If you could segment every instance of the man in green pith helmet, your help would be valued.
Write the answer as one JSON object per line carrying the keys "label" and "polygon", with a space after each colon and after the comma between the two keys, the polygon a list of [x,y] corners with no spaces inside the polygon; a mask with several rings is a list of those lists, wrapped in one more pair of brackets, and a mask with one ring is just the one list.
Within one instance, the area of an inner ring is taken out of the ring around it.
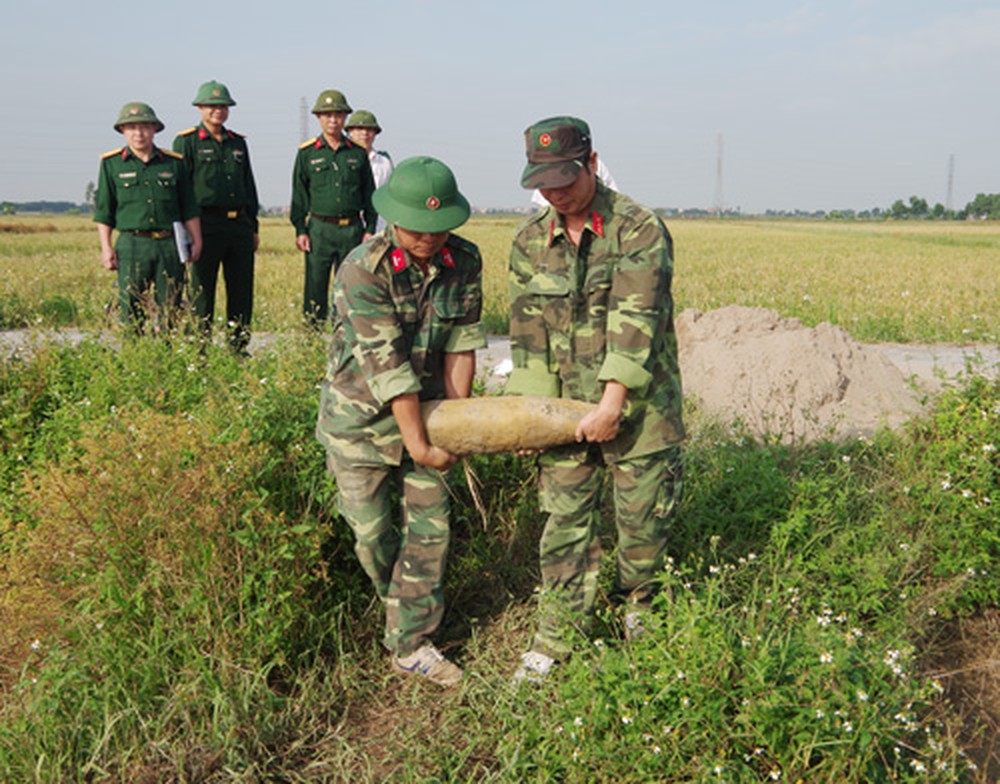
{"label": "man in green pith helmet", "polygon": [[673,265],[672,239],[658,215],[600,182],[588,124],[579,118],[563,116],[539,121],[524,131],[528,161],[520,182],[527,189],[538,188],[550,205],[527,220],[515,235],[510,258],[511,346],[513,366],[506,393],[571,398],[596,404],[577,424],[576,444],[549,450],[540,456],[540,506],[548,515],[539,548],[542,581],[538,630],[531,650],[523,655],[514,680],[539,681],[570,653],[574,636],[587,632],[597,596],[600,561],[600,491],[605,470],[612,475],[618,540],[616,596],[624,603],[624,626],[627,637],[640,633],[666,553],[668,531],[681,497],[681,387],[671,292]]}
{"label": "man in green pith helmet", "polygon": [[[117,270],[121,320],[141,331],[149,315],[148,291],[154,290],[155,308],[163,318],[160,327],[171,328],[181,301],[184,277],[184,260],[196,264],[202,249],[201,228],[191,180],[181,155],[156,147],[153,142],[155,134],[164,128],[151,106],[141,102],[130,102],[123,106],[113,128],[125,137],[126,145],[102,155],[93,219],[97,224],[103,264],[107,270]],[[188,259],[181,259],[174,231],[175,222],[183,222],[191,242]],[[117,242],[112,243],[112,234],[118,229]]]}
{"label": "man in green pith helmet", "polygon": [[[372,170],[374,183],[376,188],[380,187],[387,182],[394,167],[391,158],[387,152],[374,149],[375,138],[382,130],[374,114],[367,110],[356,110],[348,118],[345,124],[345,129],[351,140],[364,148],[367,152]],[[379,216],[376,230],[381,231],[386,226],[384,218]]]}
{"label": "man in green pith helmet", "polygon": [[250,335],[253,302],[254,258],[259,242],[258,214],[259,202],[245,137],[225,127],[231,107],[235,104],[226,85],[213,80],[201,85],[192,103],[201,112],[201,123],[178,134],[173,143],[173,149],[182,155],[193,177],[195,197],[199,205],[204,245],[199,263],[189,268],[188,291],[193,312],[206,336],[210,336],[215,307],[216,286],[221,265],[226,287],[226,317],[230,332],[230,346],[237,354],[245,354]]}
{"label": "man in green pith helmet", "polygon": [[320,93],[312,110],[321,127],[322,134],[300,145],[294,164],[290,218],[296,233],[296,247],[305,254],[305,275],[303,312],[307,323],[317,327],[328,319],[330,279],[348,253],[376,230],[377,214],[372,204],[372,197],[375,187],[367,151],[343,135],[344,126],[351,109],[343,93],[332,89]]}
{"label": "man in green pith helmet", "polygon": [[[429,443],[419,409],[422,400],[469,397],[475,370],[475,350],[487,346],[482,320],[481,257],[476,246],[450,232],[466,221],[471,211],[448,166],[433,158],[417,157],[400,162],[385,185],[375,191],[374,204],[391,226],[351,252],[338,271],[334,285],[335,317],[327,371],[322,386],[316,436],[326,449],[328,467],[336,479],[338,508],[356,536],[356,554],[386,607],[385,647],[391,652],[393,670],[449,687],[461,681],[462,670],[444,657],[431,640],[444,615],[443,580],[450,526],[449,495],[444,473],[458,461],[454,455]],[[393,509],[393,497],[398,489],[403,515]]]}

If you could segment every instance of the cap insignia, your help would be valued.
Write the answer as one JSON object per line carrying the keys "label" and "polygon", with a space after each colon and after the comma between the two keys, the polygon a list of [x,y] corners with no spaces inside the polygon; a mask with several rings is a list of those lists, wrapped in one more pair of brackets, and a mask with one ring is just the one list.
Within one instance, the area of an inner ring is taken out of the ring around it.
{"label": "cap insignia", "polygon": [[221,94],[219,89],[214,89],[213,91],[213,95],[217,97]]}
{"label": "cap insignia", "polygon": [[440,200],[435,196],[429,196],[426,201],[426,205],[428,209],[433,211],[440,207]]}
{"label": "cap insignia", "polygon": [[539,144],[544,147],[549,147],[553,139],[549,133],[542,133],[539,138]]}

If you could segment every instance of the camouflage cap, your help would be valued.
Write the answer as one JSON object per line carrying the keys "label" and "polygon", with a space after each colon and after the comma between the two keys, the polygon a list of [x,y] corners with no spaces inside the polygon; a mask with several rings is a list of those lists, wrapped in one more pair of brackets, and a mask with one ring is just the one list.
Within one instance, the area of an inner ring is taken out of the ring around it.
{"label": "camouflage cap", "polygon": [[465,223],[471,212],[469,203],[459,191],[454,175],[444,163],[428,156],[419,156],[406,159],[398,164],[385,184],[376,190],[372,198],[373,206],[389,223],[414,232],[435,232],[449,231]]}
{"label": "camouflage cap", "polygon": [[559,188],[569,185],[575,180],[592,150],[589,125],[583,120],[568,116],[559,116],[542,120],[525,129],[525,143],[528,162],[521,177],[521,186],[528,189],[541,188]]}
{"label": "camouflage cap", "polygon": [[113,128],[120,133],[122,133],[122,126],[132,123],[150,123],[154,125],[156,132],[162,131],[165,126],[157,117],[152,107],[146,103],[140,102],[128,102],[121,109],[117,120]]}
{"label": "camouflage cap", "polygon": [[382,129],[379,125],[373,113],[367,110],[357,110],[350,115],[345,124],[345,128],[349,130],[352,128],[371,128],[375,130],[376,134],[380,133]]}
{"label": "camouflage cap", "polygon": [[191,104],[195,106],[217,105],[232,106],[237,103],[232,99],[227,87],[218,81],[213,80],[204,83],[200,86],[194,99]]}
{"label": "camouflage cap", "polygon": [[338,90],[328,89],[320,93],[312,110],[312,114],[317,114],[337,112],[351,112],[352,110],[348,103],[344,94]]}

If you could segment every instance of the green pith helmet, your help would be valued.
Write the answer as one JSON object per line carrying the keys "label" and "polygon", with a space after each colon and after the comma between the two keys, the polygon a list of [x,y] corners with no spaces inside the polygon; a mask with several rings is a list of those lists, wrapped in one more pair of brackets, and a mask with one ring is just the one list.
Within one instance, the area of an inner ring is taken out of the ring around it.
{"label": "green pith helmet", "polygon": [[227,87],[218,81],[213,80],[204,83],[199,87],[195,98],[192,102],[193,106],[216,105],[233,106],[237,104],[232,98]]}
{"label": "green pith helmet", "polygon": [[345,128],[349,130],[353,128],[371,128],[375,130],[376,134],[380,133],[382,129],[379,125],[373,113],[367,110],[357,110],[350,115],[345,124]]}
{"label": "green pith helmet", "polygon": [[318,114],[336,112],[351,112],[352,110],[348,103],[344,94],[338,90],[328,89],[320,93],[312,110],[312,114]]}
{"label": "green pith helmet", "polygon": [[156,127],[156,132],[163,130],[165,126],[157,117],[152,107],[146,103],[140,102],[129,102],[124,105],[120,111],[118,119],[114,125],[114,129],[122,134],[122,126],[131,123],[153,123]]}
{"label": "green pith helmet", "polygon": [[373,205],[378,213],[389,223],[414,232],[438,232],[449,231],[465,223],[471,212],[468,200],[459,192],[453,172],[443,163],[431,157],[420,156],[409,158],[399,163],[386,183],[375,191],[372,198]]}
{"label": "green pith helmet", "polygon": [[539,121],[525,130],[525,140],[527,163],[522,175],[521,184],[523,188],[560,188],[568,185],[575,180],[592,150],[590,130],[586,122],[576,117],[558,116]]}

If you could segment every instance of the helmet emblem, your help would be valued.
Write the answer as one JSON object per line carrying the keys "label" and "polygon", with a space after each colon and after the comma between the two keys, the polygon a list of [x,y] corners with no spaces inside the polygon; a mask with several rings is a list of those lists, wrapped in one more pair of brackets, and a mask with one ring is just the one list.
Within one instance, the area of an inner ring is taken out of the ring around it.
{"label": "helmet emblem", "polygon": [[136,107],[131,107],[130,112],[131,115],[137,115],[138,113],[138,108]]}
{"label": "helmet emblem", "polygon": [[440,204],[440,200],[435,196],[429,196],[426,201],[426,205],[429,210],[435,210],[439,208]]}
{"label": "helmet emblem", "polygon": [[218,97],[221,93],[219,89],[214,89],[212,94]]}
{"label": "helmet emblem", "polygon": [[547,133],[542,133],[539,138],[539,144],[544,147],[549,147],[552,141],[551,135]]}

